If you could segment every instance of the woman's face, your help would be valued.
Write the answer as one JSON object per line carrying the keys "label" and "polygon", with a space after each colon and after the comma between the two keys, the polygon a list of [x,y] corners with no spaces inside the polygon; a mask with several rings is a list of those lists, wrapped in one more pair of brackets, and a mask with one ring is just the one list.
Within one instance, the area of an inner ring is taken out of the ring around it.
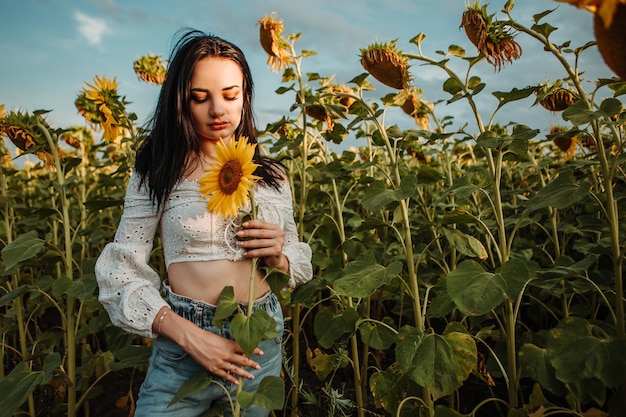
{"label": "woman's face", "polygon": [[194,129],[201,140],[217,142],[220,138],[227,139],[231,138],[241,121],[244,100],[243,75],[242,71],[237,63],[229,59],[217,57],[206,57],[196,63],[192,73],[190,85],[190,108]]}

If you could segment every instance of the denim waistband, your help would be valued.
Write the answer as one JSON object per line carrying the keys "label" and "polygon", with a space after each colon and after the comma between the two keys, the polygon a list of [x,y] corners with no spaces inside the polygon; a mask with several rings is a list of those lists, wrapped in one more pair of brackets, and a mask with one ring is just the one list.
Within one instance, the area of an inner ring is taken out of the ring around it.
{"label": "denim waistband", "polygon": [[[202,328],[205,328],[213,325],[213,320],[217,306],[203,301],[197,300],[174,293],[166,281],[163,284],[164,293],[173,312],[190,321]],[[271,290],[253,302],[253,310],[261,308],[271,314],[274,309],[278,308],[278,300],[275,294]],[[243,310],[248,305],[244,303],[238,303]]]}

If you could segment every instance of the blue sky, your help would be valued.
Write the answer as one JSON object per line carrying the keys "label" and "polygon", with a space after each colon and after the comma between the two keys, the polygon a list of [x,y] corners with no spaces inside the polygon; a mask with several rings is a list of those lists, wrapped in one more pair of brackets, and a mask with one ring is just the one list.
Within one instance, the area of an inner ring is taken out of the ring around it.
{"label": "blue sky", "polygon": [[[476,52],[459,25],[467,0],[289,0],[175,0],[169,1],[125,0],[0,0],[0,102],[9,110],[53,109],[47,118],[56,128],[85,124],[72,103],[80,89],[96,75],[118,78],[120,92],[131,102],[130,109],[143,121],[150,115],[159,89],[137,80],[132,68],[134,59],[151,52],[167,58],[173,34],[182,27],[192,27],[211,32],[232,41],[241,47],[250,62],[256,86],[255,110],[260,127],[288,115],[294,96],[277,96],[275,91],[281,84],[280,74],[272,73],[266,65],[266,55],[259,44],[257,20],[273,11],[284,21],[286,33],[302,33],[297,49],[315,50],[319,55],[304,60],[304,71],[329,76],[334,74],[337,82],[345,83],[364,71],[359,62],[359,50],[374,42],[386,42],[398,38],[398,47],[406,52],[417,52],[409,40],[422,31],[428,37],[422,49],[427,56],[436,57],[435,50],[447,50],[449,44],[461,45],[472,56]],[[496,73],[490,65],[481,63],[477,74],[487,83],[486,91],[480,95],[479,104],[486,117],[495,109],[496,101],[488,92],[510,90],[565,76],[555,60],[524,35],[517,39],[523,47],[522,59]],[[573,48],[593,40],[592,17],[588,12],[550,0],[518,0],[513,13],[514,17],[525,26],[532,26],[532,15],[550,9],[558,9],[546,19],[558,30],[551,37],[556,44],[571,40]],[[512,119],[547,131],[549,123],[559,123],[559,116],[531,106],[531,97],[500,116],[504,124]],[[415,65],[410,69],[416,86],[423,90],[425,98],[432,102],[447,98],[441,87],[446,77],[440,69]],[[580,57],[586,80],[612,76],[594,47]],[[438,115],[454,115],[457,125],[470,116],[464,102],[448,106],[438,106]],[[387,123],[407,123],[407,116],[399,113],[388,116]],[[506,0],[490,0],[490,13],[499,13]],[[372,80],[377,89],[373,97],[379,97],[388,92],[379,82]]]}

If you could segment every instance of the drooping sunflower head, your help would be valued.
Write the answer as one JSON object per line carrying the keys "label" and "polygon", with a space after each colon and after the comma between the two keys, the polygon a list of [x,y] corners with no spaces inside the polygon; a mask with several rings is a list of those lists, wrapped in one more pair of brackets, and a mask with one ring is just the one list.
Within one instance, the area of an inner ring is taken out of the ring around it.
{"label": "drooping sunflower head", "polygon": [[278,72],[284,67],[293,62],[290,52],[289,44],[282,34],[284,27],[282,20],[275,18],[275,13],[271,13],[270,15],[259,19],[260,31],[260,42],[263,48],[268,55],[267,64],[273,72]]}
{"label": "drooping sunflower head", "polygon": [[422,90],[415,88],[411,88],[406,91],[407,96],[404,102],[401,106],[402,110],[408,115],[413,117],[417,125],[422,129],[427,130],[429,127],[429,115],[432,110],[430,105],[422,98]]}
{"label": "drooping sunflower head", "polygon": [[331,84],[328,86],[328,90],[333,93],[336,93],[340,104],[348,108],[355,102],[354,93],[352,89],[345,85],[341,84]]}
{"label": "drooping sunflower head", "polygon": [[577,138],[577,133],[569,130],[567,128],[560,126],[552,126],[548,137],[551,138],[553,142],[562,153],[563,159],[566,161],[571,159],[574,155],[578,141]]}
{"label": "drooping sunflower head", "polygon": [[556,0],[554,1],[568,3],[579,8],[583,8],[596,15],[600,18],[606,28],[609,28],[612,24],[613,19],[616,13],[619,4],[626,4],[626,0]]}
{"label": "drooping sunflower head", "polygon": [[603,59],[609,68],[622,79],[626,81],[626,39],[623,34],[626,30],[626,0],[557,0],[555,1],[568,3],[574,6],[585,9],[594,14],[593,27],[598,49]]}
{"label": "drooping sunflower head", "polygon": [[116,77],[111,80],[104,76],[101,78],[96,75],[94,79],[94,85],[85,82],[87,87],[83,88],[75,101],[75,105],[80,114],[93,126],[102,128],[104,130],[103,139],[108,142],[114,139],[121,134],[122,126],[126,119],[126,99],[118,94]]}
{"label": "drooping sunflower head", "polygon": [[608,17],[601,14],[603,12],[602,5],[598,12],[594,17],[594,33],[598,49],[606,65],[619,77],[623,80],[626,80],[626,38],[623,33],[626,33],[626,0],[620,1],[619,5],[616,0],[614,0],[612,14],[607,10]]}
{"label": "drooping sunflower head", "polygon": [[256,144],[248,143],[247,137],[240,137],[237,141],[233,138],[226,144],[221,139],[216,148],[215,161],[209,168],[205,170],[206,175],[199,180],[200,192],[208,200],[207,207],[208,211],[213,212],[224,217],[235,216],[249,200],[249,194],[256,180],[261,178],[253,174],[258,165],[253,162]]}
{"label": "drooping sunflower head", "polygon": [[332,131],[335,124],[335,120],[342,116],[333,108],[333,105],[339,102],[339,99],[335,97],[321,96],[318,94],[311,94],[310,89],[305,92],[304,102],[300,93],[296,93],[296,104],[305,104],[304,108],[307,115],[314,119],[325,123],[327,130]]}
{"label": "drooping sunflower head", "polygon": [[463,27],[468,38],[476,48],[480,51],[484,49],[484,45],[488,38],[487,22],[491,19],[487,13],[486,6],[479,7],[476,3],[471,7],[469,7],[463,12],[462,17],[461,27]]}
{"label": "drooping sunflower head", "polygon": [[410,81],[408,58],[399,51],[396,46],[397,40],[387,43],[375,43],[361,50],[361,58],[360,62],[364,69],[380,82],[392,88],[400,90],[408,86]]}
{"label": "drooping sunflower head", "polygon": [[166,73],[166,68],[162,61],[161,56],[154,55],[153,53],[150,53],[137,59],[133,62],[133,68],[138,78],[148,83],[159,85],[162,85],[164,81]]}
{"label": "drooping sunflower head", "polygon": [[[0,166],[5,167],[11,165],[11,156],[5,145],[3,140],[1,140],[2,136],[3,136],[2,131],[2,127],[3,119],[5,115],[5,106],[0,104],[0,161]],[[7,164],[8,161],[8,165]]]}
{"label": "drooping sunflower head", "polygon": [[53,156],[48,141],[43,135],[40,126],[50,131],[50,127],[42,115],[46,112],[40,111],[31,114],[27,112],[23,112],[19,111],[11,111],[0,120],[0,136],[7,137],[16,147],[22,151],[34,154],[48,166],[53,166]]}
{"label": "drooping sunflower head", "polygon": [[578,99],[576,95],[566,88],[560,86],[560,82],[550,85],[543,85],[536,91],[537,101],[541,106],[550,111],[555,112],[559,112],[565,110],[571,105],[578,101]]}
{"label": "drooping sunflower head", "polygon": [[61,133],[61,139],[70,146],[76,149],[87,148],[91,147],[93,145],[94,141],[92,133],[90,130],[83,126],[75,126],[68,129]]}
{"label": "drooping sunflower head", "polygon": [[512,61],[519,58],[522,53],[522,48],[514,39],[514,37],[501,22],[494,20],[494,15],[489,15],[487,11],[487,5],[480,6],[476,0],[471,6],[468,6],[462,16],[461,27],[463,27],[469,40],[474,44],[477,49],[498,72],[505,62],[513,63]]}

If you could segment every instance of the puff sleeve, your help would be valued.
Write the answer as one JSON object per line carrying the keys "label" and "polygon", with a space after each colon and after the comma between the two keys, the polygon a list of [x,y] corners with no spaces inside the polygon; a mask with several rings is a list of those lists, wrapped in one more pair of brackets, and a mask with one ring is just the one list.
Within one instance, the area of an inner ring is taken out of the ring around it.
{"label": "puff sleeve", "polygon": [[280,225],[284,233],[284,237],[283,254],[288,258],[290,269],[290,278],[288,286],[292,288],[298,285],[303,284],[312,279],[312,262],[311,264],[312,252],[310,246],[306,243],[300,241],[296,225],[294,220],[291,190],[288,183],[284,181],[276,193],[269,191],[271,187],[266,187],[262,193],[258,188],[255,197],[258,203],[258,216],[262,220]]}
{"label": "puff sleeve", "polygon": [[152,331],[152,324],[158,311],[167,304],[160,293],[161,279],[157,272],[149,265],[149,261],[154,242],[154,238],[160,221],[160,213],[152,202],[145,184],[140,187],[139,175],[133,171],[127,187],[123,212],[113,241],[107,244],[98,258],[95,268],[96,277],[99,288],[99,300],[107,311],[113,324],[129,332],[146,337],[157,337]]}

